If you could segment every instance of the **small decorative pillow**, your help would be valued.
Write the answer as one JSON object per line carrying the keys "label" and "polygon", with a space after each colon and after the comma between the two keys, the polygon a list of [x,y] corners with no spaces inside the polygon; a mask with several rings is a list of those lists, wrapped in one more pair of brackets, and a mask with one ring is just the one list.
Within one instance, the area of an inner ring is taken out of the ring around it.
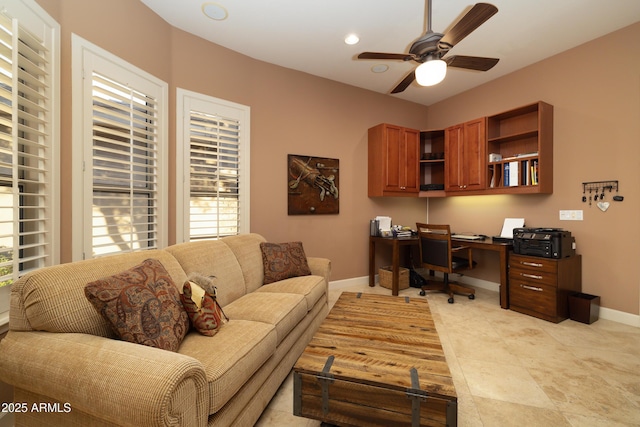
{"label": "small decorative pillow", "polygon": [[88,283],[85,287],[85,294],[87,298],[122,340],[173,351],[177,351],[189,328],[189,318],[180,301],[179,293],[172,279],[164,267],[158,260],[148,259],[138,265],[118,274]]}
{"label": "small decorative pillow", "polygon": [[215,287],[213,293],[206,292],[203,288],[196,283],[191,281],[185,281],[183,288],[183,292],[181,298],[183,305],[190,319],[192,324],[197,331],[206,336],[213,336],[217,333],[219,328],[228,320],[222,309],[216,300],[216,292]]}
{"label": "small decorative pillow", "polygon": [[263,284],[267,284],[293,277],[311,275],[311,273],[303,247],[302,242],[291,242],[278,244],[261,242],[260,246],[262,254],[264,269],[264,280]]}

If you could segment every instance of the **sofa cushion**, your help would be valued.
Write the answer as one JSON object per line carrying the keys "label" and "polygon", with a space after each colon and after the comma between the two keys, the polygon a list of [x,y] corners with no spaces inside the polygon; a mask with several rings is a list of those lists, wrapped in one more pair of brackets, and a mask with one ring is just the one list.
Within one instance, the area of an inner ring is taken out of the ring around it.
{"label": "sofa cushion", "polygon": [[273,355],[276,349],[277,334],[273,325],[266,323],[232,319],[224,325],[214,337],[206,337],[194,332],[187,334],[178,352],[192,357],[201,362],[205,369],[209,390],[209,414],[213,414],[225,405],[260,367]]}
{"label": "sofa cushion", "polygon": [[300,294],[305,298],[307,306],[307,310],[310,311],[327,291],[327,285],[323,277],[314,275],[291,278],[263,286],[255,292],[262,293],[280,293],[282,292]]}
{"label": "sofa cushion", "polygon": [[260,246],[262,253],[264,272],[264,284],[268,284],[289,278],[312,274],[311,273],[303,247],[302,242],[274,243],[261,242]]}
{"label": "sofa cushion", "polygon": [[165,250],[173,255],[178,261],[187,275],[198,273],[205,276],[216,276],[217,300],[223,308],[229,303],[246,294],[246,288],[242,270],[234,253],[223,240],[211,240],[183,243],[167,247]]}
{"label": "sofa cushion", "polygon": [[259,244],[265,241],[264,237],[255,233],[243,234],[225,237],[221,240],[233,251],[243,272],[245,282],[247,289],[247,293],[253,292],[263,284],[264,273],[263,268],[262,253]]}
{"label": "sofa cushion", "polygon": [[290,293],[258,293],[254,292],[243,297],[237,300],[225,307],[225,313],[232,319],[241,319],[267,323],[275,326],[278,338],[277,343],[278,345],[288,334],[304,317],[307,313],[307,305],[303,296]]}
{"label": "sofa cushion", "polygon": [[178,290],[165,268],[157,259],[147,259],[140,264],[117,274],[88,283],[85,288],[85,295],[98,311],[110,324],[116,334],[123,340],[176,352],[189,328],[189,319],[181,303]]}

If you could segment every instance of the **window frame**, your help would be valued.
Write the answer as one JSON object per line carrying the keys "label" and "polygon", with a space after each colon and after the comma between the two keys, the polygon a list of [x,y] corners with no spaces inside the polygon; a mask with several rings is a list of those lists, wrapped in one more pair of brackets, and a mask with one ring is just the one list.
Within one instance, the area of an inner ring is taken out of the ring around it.
{"label": "window frame", "polygon": [[[72,130],[72,162],[73,192],[72,211],[74,215],[74,229],[72,233],[72,257],[74,261],[93,257],[93,200],[94,194],[93,171],[93,100],[92,77],[94,71],[122,84],[130,84],[131,88],[147,94],[154,94],[157,105],[156,127],[157,131],[155,142],[157,147],[156,158],[157,170],[155,176],[157,203],[156,211],[157,241],[153,247],[162,248],[167,246],[168,238],[168,108],[168,84],[162,80],[72,33],[72,97],[75,101],[72,108],[73,125]],[[142,247],[134,250],[143,250],[148,248]]]}
{"label": "window frame", "polygon": [[176,227],[176,243],[190,242],[190,196],[191,192],[190,183],[190,138],[189,127],[190,113],[192,109],[211,115],[237,120],[240,126],[239,137],[239,191],[238,198],[239,210],[238,234],[250,233],[250,107],[237,103],[180,88],[176,88]]}

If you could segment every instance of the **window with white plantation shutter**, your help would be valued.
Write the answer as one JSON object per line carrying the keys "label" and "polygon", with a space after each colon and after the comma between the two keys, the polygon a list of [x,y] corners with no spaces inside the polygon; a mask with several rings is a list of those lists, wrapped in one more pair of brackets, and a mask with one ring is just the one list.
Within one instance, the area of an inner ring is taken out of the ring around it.
{"label": "window with white plantation shutter", "polygon": [[167,85],[155,78],[74,35],[73,43],[77,48],[73,54],[81,56],[82,78],[82,135],[73,141],[83,153],[82,190],[83,198],[82,257],[86,258],[139,250],[161,248],[166,244],[166,185],[166,137],[165,105]]}
{"label": "window with white plantation shutter", "polygon": [[93,187],[92,218],[92,244],[94,256],[117,252],[158,248],[158,169],[157,112],[157,100],[148,95],[125,86],[94,72],[92,76],[93,93],[92,97],[93,113],[92,175]]}
{"label": "window with white plantation shutter", "polygon": [[183,191],[182,204],[177,211],[183,215],[182,237],[178,229],[178,241],[189,241],[207,239],[215,239],[248,231],[249,218],[248,195],[249,164],[249,107],[178,89],[178,111],[182,118],[182,126],[178,125],[178,146],[185,147],[178,155],[178,179],[181,170],[185,171],[181,187]]}
{"label": "window with white plantation shutter", "polygon": [[[58,126],[54,103],[58,99],[54,96],[55,84],[52,75],[58,73],[54,68],[58,63],[53,54],[58,52],[53,40],[58,40],[59,27],[41,9],[36,8],[41,15],[34,16],[33,5],[25,9],[23,3],[16,4],[0,13],[0,320],[8,310],[10,285],[25,273],[58,262],[57,250],[54,245],[57,234],[57,161],[57,133]],[[25,21],[31,23],[35,32],[26,27]]]}

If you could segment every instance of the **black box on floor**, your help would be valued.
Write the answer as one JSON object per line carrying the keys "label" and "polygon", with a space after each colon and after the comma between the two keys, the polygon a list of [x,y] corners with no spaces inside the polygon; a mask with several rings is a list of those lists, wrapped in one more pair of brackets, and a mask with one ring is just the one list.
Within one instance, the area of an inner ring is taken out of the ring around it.
{"label": "black box on floor", "polygon": [[582,293],[569,294],[569,312],[571,320],[577,321],[586,324],[590,324],[598,320],[599,316],[600,297],[598,296]]}

